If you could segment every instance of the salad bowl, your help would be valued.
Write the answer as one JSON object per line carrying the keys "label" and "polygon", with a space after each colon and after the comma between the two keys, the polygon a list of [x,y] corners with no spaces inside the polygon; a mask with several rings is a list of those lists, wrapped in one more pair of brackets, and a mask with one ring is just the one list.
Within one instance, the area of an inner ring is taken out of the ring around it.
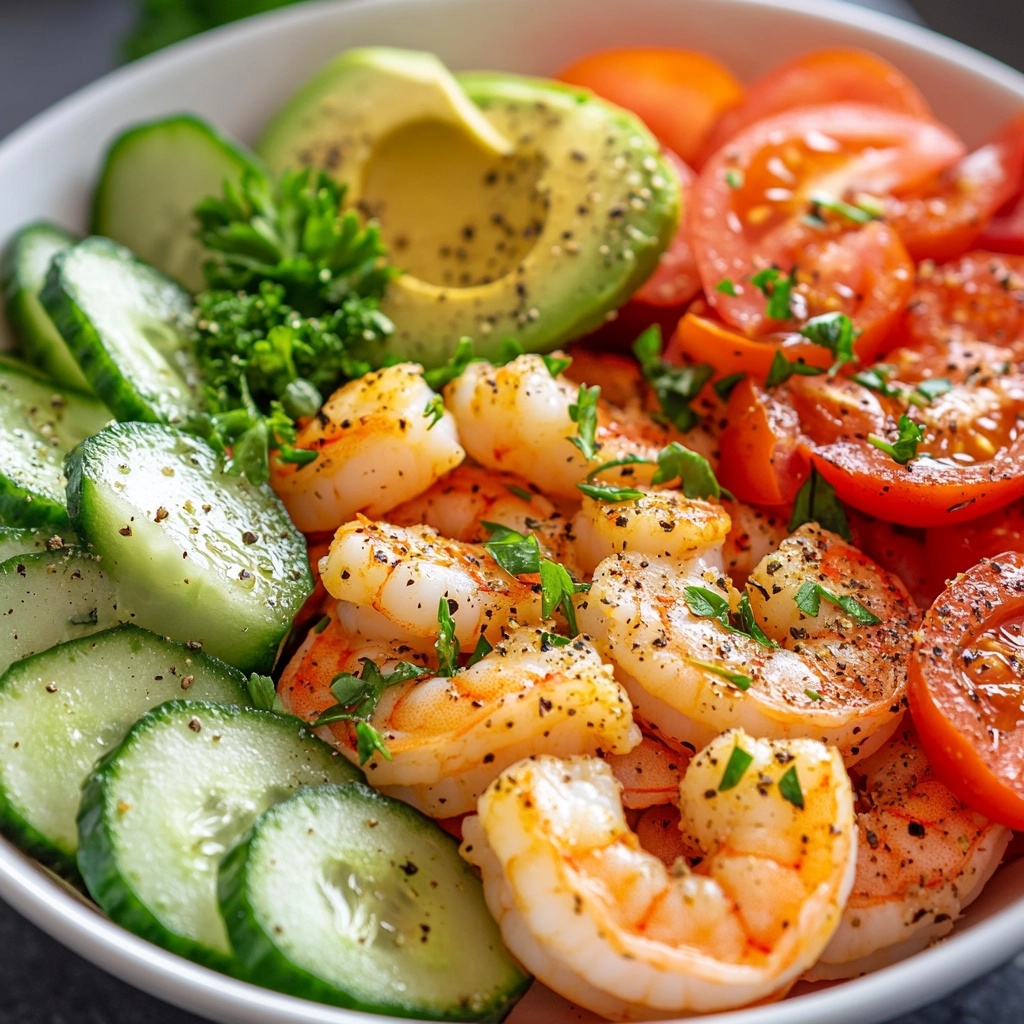
{"label": "salad bowl", "polygon": [[[122,69],[73,96],[11,135],[0,147],[0,238],[7,238],[22,225],[42,217],[79,231],[85,227],[97,172],[108,143],[131,123],[181,111],[195,112],[228,133],[251,143],[279,104],[318,67],[347,47],[380,44],[434,51],[453,69],[484,68],[545,75],[585,53],[615,45],[672,45],[708,52],[749,81],[783,58],[820,46],[862,46],[893,62],[918,85],[940,118],[974,145],[1024,106],[1024,77],[992,60],[918,27],[864,10],[822,0],[811,8],[795,0],[429,0],[331,0],[298,6],[220,30]],[[77,953],[132,984],[181,1007],[223,1022],[298,1024],[353,1024],[384,1019],[266,991],[190,963],[122,930],[44,869],[0,838],[0,897]],[[825,987],[800,986],[785,1002],[688,1020],[719,1024],[872,1024],[934,1000],[1006,960],[1024,946],[1024,860],[1005,863],[947,940],[904,961],[859,979]],[[512,1024],[557,1024],[596,1020],[536,987],[510,1017]],[[0,349],[11,343],[0,324]]]}

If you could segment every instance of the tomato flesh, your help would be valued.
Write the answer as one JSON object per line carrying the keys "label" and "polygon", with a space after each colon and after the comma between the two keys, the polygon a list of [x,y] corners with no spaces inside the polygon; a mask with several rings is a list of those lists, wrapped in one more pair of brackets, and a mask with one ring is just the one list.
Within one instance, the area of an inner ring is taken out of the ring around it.
{"label": "tomato flesh", "polygon": [[910,667],[908,693],[910,708],[924,749],[936,774],[958,798],[989,818],[1015,829],[1024,828],[1024,599],[1024,553],[1010,552],[982,561],[950,584],[925,615]]}
{"label": "tomato flesh", "polygon": [[[765,295],[751,277],[771,267],[783,275],[802,265],[811,277],[796,281],[790,312],[795,320],[831,311],[857,312],[857,281],[847,282],[829,265],[855,269],[865,256],[869,241],[889,245],[890,232],[878,223],[857,222],[821,204],[854,201],[864,192],[878,198],[925,181],[963,155],[963,146],[951,132],[933,122],[860,104],[835,104],[788,111],[749,126],[709,160],[697,178],[687,219],[691,242],[707,299],[724,322],[751,337],[779,329],[779,321],[768,316]],[[860,235],[857,259],[843,258],[842,253]],[[819,259],[825,260],[826,279],[820,282],[813,277]]]}
{"label": "tomato flesh", "polygon": [[705,160],[746,126],[764,118],[796,107],[836,102],[853,102],[868,103],[923,118],[931,117],[928,104],[912,82],[894,67],[875,55],[863,50],[844,48],[826,48],[802,54],[775,67],[751,85],[743,102],[722,116],[707,139],[702,156]]}
{"label": "tomato flesh", "polygon": [[707,55],[693,51],[654,47],[606,50],[589,55],[564,68],[556,77],[568,83],[588,88],[598,95],[637,114],[660,141],[686,161],[692,163],[702,149],[706,135],[722,113],[737,104],[743,98],[743,87],[727,68]]}

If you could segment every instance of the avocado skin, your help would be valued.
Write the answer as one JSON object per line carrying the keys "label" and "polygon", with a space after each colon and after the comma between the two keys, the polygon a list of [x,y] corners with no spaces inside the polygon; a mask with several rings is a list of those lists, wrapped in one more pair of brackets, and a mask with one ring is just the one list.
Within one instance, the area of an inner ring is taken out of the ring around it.
{"label": "avocado skin", "polygon": [[[526,351],[551,351],[599,327],[650,276],[678,228],[681,195],[675,173],[662,157],[657,141],[635,116],[580,89],[547,80],[494,72],[469,72],[454,76],[459,86],[514,148],[510,155],[496,158],[499,184],[519,173],[537,173],[535,204],[540,213],[528,226],[515,225],[521,237],[529,233],[532,243],[515,240],[516,257],[497,276],[462,285],[443,283],[439,272],[428,282],[407,272],[390,284],[381,309],[396,325],[386,343],[357,354],[377,365],[390,360],[414,360],[429,368],[446,362],[463,336],[471,338],[477,355],[492,359],[505,351],[509,339]],[[274,164],[299,163],[311,153],[331,152],[331,139],[309,141],[289,153],[280,115],[274,122]],[[381,215],[385,238],[413,234],[419,225],[387,223],[386,208]],[[337,176],[362,185],[361,169],[348,162]],[[457,250],[457,225],[450,225],[451,245],[439,236],[438,253]],[[394,96],[393,81],[396,51],[388,51],[389,95]],[[294,102],[287,109],[289,120],[311,122]],[[340,82],[331,102],[344,102],[344,85]],[[493,206],[479,211],[481,222],[496,215]],[[395,245],[391,256],[401,268],[401,253]],[[421,68],[423,55],[409,53],[412,60]],[[422,87],[410,77],[410,91]]]}

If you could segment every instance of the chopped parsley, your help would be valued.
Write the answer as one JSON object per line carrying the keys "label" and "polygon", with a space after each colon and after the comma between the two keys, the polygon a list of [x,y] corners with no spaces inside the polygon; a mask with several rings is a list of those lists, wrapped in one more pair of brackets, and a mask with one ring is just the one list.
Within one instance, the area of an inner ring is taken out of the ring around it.
{"label": "chopped parsley", "polygon": [[790,306],[792,290],[796,282],[795,269],[788,274],[783,274],[777,267],[767,267],[751,276],[751,283],[767,297],[766,314],[772,320],[786,320],[792,315]]}
{"label": "chopped parsley", "polygon": [[729,168],[724,175],[724,179],[727,185],[732,189],[737,189],[742,188],[745,180],[743,171],[738,168]]}
{"label": "chopped parsley", "polygon": [[456,637],[455,624],[449,599],[443,596],[439,599],[438,616],[438,636],[434,644],[435,649],[438,655],[439,664],[438,675],[446,677],[454,676],[458,669],[458,658],[460,647]]}
{"label": "chopped parsley", "polygon": [[779,780],[778,785],[779,792],[782,797],[798,809],[804,809],[804,798],[795,765],[791,765],[783,774]]}
{"label": "chopped parsley", "polygon": [[691,403],[714,374],[714,369],[710,364],[672,365],[661,360],[662,344],[661,328],[657,325],[651,325],[637,338],[632,347],[633,352],[639,362],[644,376],[655,392],[665,419],[684,432],[691,430],[700,422],[701,416],[692,409]]}
{"label": "chopped parsley", "polygon": [[690,498],[723,498],[732,499],[732,494],[721,487],[708,460],[697,452],[688,449],[677,442],[671,442],[659,451],[657,458],[658,467],[652,478],[652,483],[656,485],[667,483],[679,479],[683,493]]}
{"label": "chopped parsley", "polygon": [[612,504],[638,500],[644,497],[645,492],[635,488],[625,487],[618,487],[610,484],[598,483],[581,483],[577,485],[578,489],[586,495],[596,500]]}
{"label": "chopped parsley", "polygon": [[885,397],[899,398],[903,396],[903,391],[888,382],[888,376],[892,370],[890,366],[883,364],[876,365],[853,374],[851,379],[865,387]]}
{"label": "chopped parsley", "polygon": [[722,279],[715,287],[716,292],[727,295],[731,297],[736,297],[739,293],[736,285],[731,279]]}
{"label": "chopped parsley", "polygon": [[443,417],[445,410],[443,399],[440,395],[434,395],[426,404],[423,413],[423,417],[432,419],[427,428],[429,431],[440,422]]}
{"label": "chopped parsley", "polygon": [[597,424],[597,404],[601,388],[597,386],[589,387],[580,385],[577,401],[569,406],[569,414],[572,421],[577,424],[577,434],[568,439],[583,455],[588,461],[594,458],[598,449],[596,438]]}
{"label": "chopped parsley", "polygon": [[737,612],[733,614],[729,601],[722,595],[706,588],[691,585],[684,589],[684,600],[691,612],[700,618],[711,618],[717,621],[729,632],[747,637],[767,648],[775,648],[779,645],[765,634],[754,618],[748,595],[744,593],[739,602]]}
{"label": "chopped parsley", "polygon": [[858,335],[849,316],[841,312],[830,312],[809,319],[798,332],[813,343],[829,350],[835,360],[828,372],[830,376],[834,375],[842,366],[857,360],[853,347],[854,342]]}
{"label": "chopped parsley", "polygon": [[254,707],[261,710],[283,713],[284,708],[277,694],[274,682],[269,676],[253,672],[247,680],[247,688]]}
{"label": "chopped parsley", "polygon": [[849,541],[852,537],[846,513],[831,484],[818,473],[817,469],[812,466],[809,476],[797,493],[788,527],[791,533],[806,523],[815,523]]}
{"label": "chopped parsley", "polygon": [[776,349],[765,380],[765,386],[769,388],[777,386],[787,381],[791,376],[798,375],[812,376],[821,375],[824,371],[820,368],[809,365],[802,360],[790,360],[785,357],[780,349]]}
{"label": "chopped parsley", "polygon": [[465,667],[469,668],[476,664],[494,650],[493,646],[484,634],[481,632],[473,651],[467,661]]}
{"label": "chopped parsley", "polygon": [[918,444],[924,439],[924,431],[921,425],[914,422],[907,414],[902,414],[899,419],[897,428],[898,434],[897,438],[894,442],[890,442],[874,434],[868,434],[867,441],[872,445],[888,455],[895,462],[904,466],[916,457]]}
{"label": "chopped parsley", "polygon": [[922,406],[951,391],[953,387],[952,382],[945,378],[929,378],[918,383],[909,397],[909,401],[918,406]]}
{"label": "chopped parsley", "polygon": [[506,490],[510,493],[524,501],[528,502],[532,502],[534,498],[534,494],[526,488],[517,485],[510,484],[506,485]]}
{"label": "chopped parsley", "polygon": [[867,202],[850,203],[839,198],[825,193],[817,193],[812,196],[809,217],[825,223],[820,215],[822,210],[829,211],[858,224],[866,224],[881,217],[882,212],[875,204]]}
{"label": "chopped parsley", "polygon": [[733,390],[747,375],[743,372],[738,372],[726,376],[715,382],[712,386],[719,399],[725,402],[727,402]]}
{"label": "chopped parsley", "polygon": [[743,673],[735,672],[718,665],[690,658],[686,658],[687,663],[704,670],[727,681],[741,691],[747,691],[752,684],[751,678]]}
{"label": "chopped parsley", "polygon": [[434,391],[439,391],[446,385],[461,375],[471,362],[478,361],[474,354],[472,339],[468,337],[461,337],[457,342],[455,350],[446,362],[442,365],[425,371],[423,375],[425,381]]}
{"label": "chopped parsley", "polygon": [[819,613],[821,599],[840,608],[857,623],[863,625],[877,625],[882,621],[856,599],[847,595],[838,595],[816,582],[804,582],[795,595],[795,602],[798,609],[808,615],[815,616]]}
{"label": "chopped parsley", "polygon": [[753,762],[753,756],[736,743],[731,753],[718,788],[719,792],[726,791],[737,786],[750,766]]}

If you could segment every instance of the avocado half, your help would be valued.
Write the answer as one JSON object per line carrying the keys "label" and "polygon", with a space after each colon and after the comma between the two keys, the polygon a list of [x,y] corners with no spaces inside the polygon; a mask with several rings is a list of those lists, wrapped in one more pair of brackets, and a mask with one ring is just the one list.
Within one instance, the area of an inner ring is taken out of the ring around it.
{"label": "avocado half", "polygon": [[545,80],[494,72],[472,72],[454,76],[432,55],[383,47],[346,51],[308,82],[273,119],[258,148],[272,169],[309,165],[323,167],[347,187],[347,200],[379,223],[392,260],[404,273],[390,284],[381,309],[396,325],[387,343],[363,354],[378,363],[395,356],[433,366],[445,362],[461,337],[470,337],[479,356],[496,356],[509,338],[528,351],[548,351],[596,328],[651,274],[678,227],[680,201],[678,180],[662,157],[656,140],[635,116],[582,90]]}

